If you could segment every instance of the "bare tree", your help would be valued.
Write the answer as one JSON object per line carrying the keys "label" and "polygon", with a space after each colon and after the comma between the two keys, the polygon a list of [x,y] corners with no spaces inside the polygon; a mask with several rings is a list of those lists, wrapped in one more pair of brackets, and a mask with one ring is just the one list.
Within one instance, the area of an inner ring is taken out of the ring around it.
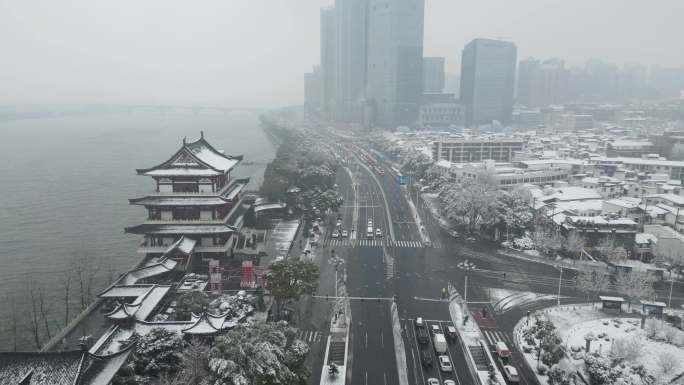
{"label": "bare tree", "polygon": [[607,258],[614,247],[614,240],[612,236],[607,236],[599,241],[593,248],[600,256]]}
{"label": "bare tree", "polygon": [[50,323],[48,319],[50,314],[51,308],[46,302],[45,295],[43,287],[39,286],[37,289],[38,299],[38,306],[45,330],[45,334],[49,340],[51,337],[50,327]]}
{"label": "bare tree", "polygon": [[193,338],[186,346],[183,352],[182,368],[178,376],[182,383],[189,384],[199,383],[203,379],[207,377],[208,373],[208,366],[210,347],[199,339],[195,339]]}
{"label": "bare tree", "polygon": [[618,262],[623,261],[628,258],[627,257],[627,252],[625,248],[621,247],[616,247],[609,251],[607,255],[608,260],[612,262]]}
{"label": "bare tree", "polygon": [[13,342],[13,351],[17,351],[18,345],[18,320],[16,299],[13,297],[6,296],[4,302],[4,303],[8,304],[9,318],[8,332]]}
{"label": "bare tree", "polygon": [[609,276],[602,271],[598,270],[580,270],[576,278],[576,285],[578,289],[586,294],[587,301],[589,300],[591,295],[596,296],[606,289],[609,283]]}
{"label": "bare tree", "polygon": [[89,305],[92,299],[93,284],[100,267],[100,264],[94,263],[91,257],[88,253],[83,252],[83,253],[72,255],[72,266],[76,282],[78,286],[81,310],[85,309]]}
{"label": "bare tree", "polygon": [[646,276],[635,272],[629,273],[620,271],[616,276],[615,283],[616,290],[621,294],[627,298],[629,307],[631,310],[631,304],[634,300],[647,299],[653,298],[654,293],[653,280]]}
{"label": "bare tree", "polygon": [[69,323],[70,319],[70,304],[71,294],[70,290],[71,290],[72,277],[71,270],[66,270],[63,274],[63,281],[64,295],[63,299],[64,303],[64,324],[65,326]]}
{"label": "bare tree", "polygon": [[564,248],[574,256],[572,257],[579,256],[582,250],[584,249],[585,243],[584,239],[577,233],[573,232],[566,238],[564,244]]}
{"label": "bare tree", "polygon": [[31,333],[36,348],[39,349],[41,345],[41,336],[40,332],[41,322],[40,308],[37,290],[37,282],[30,280],[32,281],[27,281],[26,292],[28,296],[28,303],[27,318],[29,322],[26,326]]}

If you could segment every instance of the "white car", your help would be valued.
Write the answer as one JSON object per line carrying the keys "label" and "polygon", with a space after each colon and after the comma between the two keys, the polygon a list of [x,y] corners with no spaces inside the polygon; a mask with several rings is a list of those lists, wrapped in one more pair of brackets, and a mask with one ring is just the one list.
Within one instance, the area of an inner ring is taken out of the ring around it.
{"label": "white car", "polygon": [[333,238],[339,238],[340,234],[339,231],[335,230],[334,232],[333,230],[332,237]]}
{"label": "white car", "polygon": [[504,365],[504,371],[505,375],[510,382],[515,383],[519,382],[520,378],[516,368],[510,365]]}
{"label": "white car", "polygon": [[445,380],[443,384],[446,385],[456,385],[456,382],[452,380],[448,379],[446,380]]}
{"label": "white car", "polygon": [[444,355],[440,355],[438,358],[439,366],[441,371],[446,372],[451,372],[453,371],[453,367],[450,360],[448,356]]}
{"label": "white car", "polygon": [[434,378],[429,378],[427,381],[427,385],[440,385],[440,383],[438,379]]}
{"label": "white car", "polygon": [[441,329],[439,325],[435,324],[431,324],[430,327],[432,333],[435,334],[441,333]]}
{"label": "white car", "polygon": [[375,232],[375,236],[379,238],[382,237],[382,232],[380,228],[377,228]]}
{"label": "white car", "polygon": [[342,230],[341,235],[341,237],[345,238],[348,237],[348,231],[346,230]]}

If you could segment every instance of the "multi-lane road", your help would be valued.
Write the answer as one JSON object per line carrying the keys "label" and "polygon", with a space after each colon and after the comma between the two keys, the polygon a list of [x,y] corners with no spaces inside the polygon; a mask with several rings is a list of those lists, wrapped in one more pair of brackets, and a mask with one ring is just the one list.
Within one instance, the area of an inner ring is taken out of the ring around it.
{"label": "multi-lane road", "polygon": [[[555,303],[560,278],[563,304],[581,302],[584,298],[573,285],[574,272],[564,269],[562,276],[555,267],[500,254],[495,246],[479,241],[471,242],[453,238],[433,221],[420,199],[416,203],[431,241],[430,247],[424,245],[407,201],[406,187],[399,185],[390,167],[382,162],[374,166],[384,169],[384,175],[373,174],[348,150],[338,152],[345,166],[338,175],[338,189],[346,200],[342,210],[342,228],[350,232],[347,238],[331,238],[330,231],[324,240],[326,247],[345,260],[348,296],[368,299],[351,300],[351,327],[350,357],[347,384],[399,384],[399,372],[403,373],[409,384],[425,384],[428,378],[450,379],[459,384],[475,384],[467,365],[465,355],[459,344],[449,344],[448,354],[454,366],[454,373],[439,372],[432,343],[422,344],[417,341],[414,320],[419,316],[442,329],[451,324],[447,303],[440,298],[443,289],[451,284],[464,294],[465,272],[459,268],[459,263],[468,259],[475,267],[467,272],[469,278],[468,295],[472,315],[480,324],[486,342],[492,347],[498,341],[504,341],[513,350],[512,332],[515,323],[527,313]],[[503,309],[495,309],[490,303],[491,289],[547,294]],[[407,368],[397,368],[393,330],[401,327]],[[535,377],[523,363],[520,355],[514,352],[513,363],[519,369],[522,384],[536,384]],[[400,325],[393,324],[390,308],[393,299],[397,303]],[[369,237],[366,233],[369,218],[382,235]],[[433,367],[423,367],[420,352],[430,355],[434,362]]]}

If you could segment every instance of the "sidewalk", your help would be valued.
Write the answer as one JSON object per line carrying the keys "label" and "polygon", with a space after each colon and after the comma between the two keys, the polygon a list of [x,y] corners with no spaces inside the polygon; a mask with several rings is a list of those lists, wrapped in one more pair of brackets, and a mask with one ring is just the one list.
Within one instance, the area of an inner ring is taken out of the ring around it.
{"label": "sidewalk", "polygon": [[[460,343],[466,359],[472,377],[478,379],[480,384],[494,384],[498,383],[504,385],[506,382],[495,363],[479,326],[472,316],[470,316],[468,308],[459,294],[453,286],[449,285],[449,311],[454,325],[455,325],[459,335],[458,339]],[[479,361],[486,361],[488,364],[483,365],[483,362],[478,363],[473,355],[478,355]]]}

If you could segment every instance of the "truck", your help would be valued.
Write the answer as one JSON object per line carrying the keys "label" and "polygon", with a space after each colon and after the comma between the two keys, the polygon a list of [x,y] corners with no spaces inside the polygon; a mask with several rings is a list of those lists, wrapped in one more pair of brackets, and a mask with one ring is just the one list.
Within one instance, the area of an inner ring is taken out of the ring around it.
{"label": "truck", "polygon": [[443,333],[437,333],[433,335],[433,339],[434,347],[436,352],[442,354],[447,352],[447,342]]}

